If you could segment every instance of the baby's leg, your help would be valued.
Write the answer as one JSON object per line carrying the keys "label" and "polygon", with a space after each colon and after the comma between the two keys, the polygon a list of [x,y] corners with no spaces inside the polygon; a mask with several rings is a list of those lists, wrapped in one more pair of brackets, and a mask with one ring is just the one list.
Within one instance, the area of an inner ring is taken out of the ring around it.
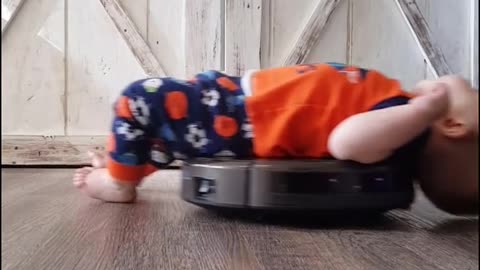
{"label": "baby's leg", "polygon": [[[98,155],[93,155],[92,168],[85,168],[78,171],[74,178],[74,184],[92,197],[114,202],[132,201],[135,196],[135,186],[139,184],[143,176],[153,171],[151,164],[160,167],[167,165],[175,158],[180,159],[196,157],[212,157],[220,155],[232,155],[236,157],[250,157],[252,150],[252,134],[243,103],[244,97],[238,78],[232,78],[216,72],[208,72],[197,76],[196,81],[187,82],[170,79],[162,79],[157,87],[150,88],[147,80],[132,84],[123,94],[116,106],[116,116],[106,162]],[[132,103],[137,104],[136,109],[132,109]]]}
{"label": "baby's leg", "polygon": [[[91,197],[110,202],[130,202],[134,200],[136,195],[136,187],[140,182],[145,172],[148,149],[147,139],[144,135],[140,135],[143,131],[142,129],[128,128],[130,133],[127,141],[122,137],[124,126],[132,124],[116,116],[114,127],[115,132],[109,137],[108,152],[107,156],[103,157],[99,154],[94,154],[92,161],[93,167],[87,167],[77,170],[74,176],[74,185]],[[134,139],[133,134],[136,134]]]}
{"label": "baby's leg", "polygon": [[[144,87],[137,82],[127,88],[117,102],[115,106],[115,117],[113,123],[112,132],[109,138],[107,149],[108,153],[104,157],[100,154],[91,153],[93,167],[88,167],[77,170],[74,176],[74,185],[91,197],[110,202],[130,202],[134,200],[136,195],[136,187],[140,182],[146,173],[152,172],[151,165],[148,165],[150,160],[150,151],[152,147],[152,141],[159,141],[153,139],[151,130],[153,126],[155,112],[151,107],[159,98],[156,92],[152,93],[148,93]],[[167,163],[171,159],[165,159]]]}

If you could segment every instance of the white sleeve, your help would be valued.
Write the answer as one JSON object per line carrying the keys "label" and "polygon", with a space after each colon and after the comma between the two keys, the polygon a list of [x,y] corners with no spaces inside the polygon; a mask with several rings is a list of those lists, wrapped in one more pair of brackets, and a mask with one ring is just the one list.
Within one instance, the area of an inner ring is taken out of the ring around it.
{"label": "white sleeve", "polygon": [[244,93],[247,97],[252,95],[252,89],[251,80],[253,73],[254,73],[258,70],[250,69],[252,70],[247,70],[241,79],[241,87]]}

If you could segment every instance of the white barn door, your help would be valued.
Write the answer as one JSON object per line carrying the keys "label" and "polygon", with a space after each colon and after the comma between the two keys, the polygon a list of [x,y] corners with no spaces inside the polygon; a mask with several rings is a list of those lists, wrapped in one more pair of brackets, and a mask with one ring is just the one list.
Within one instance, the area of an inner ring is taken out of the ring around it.
{"label": "white barn door", "polygon": [[120,92],[129,82],[148,76],[170,76],[189,78],[198,72],[210,69],[221,70],[233,75],[241,75],[245,70],[302,63],[335,61],[377,69],[400,80],[407,90],[419,80],[452,72],[462,74],[478,86],[478,2],[473,0],[456,1],[446,0],[300,0],[38,0],[2,0],[2,164],[70,165],[87,163],[86,149],[102,150],[112,117],[111,105]]}

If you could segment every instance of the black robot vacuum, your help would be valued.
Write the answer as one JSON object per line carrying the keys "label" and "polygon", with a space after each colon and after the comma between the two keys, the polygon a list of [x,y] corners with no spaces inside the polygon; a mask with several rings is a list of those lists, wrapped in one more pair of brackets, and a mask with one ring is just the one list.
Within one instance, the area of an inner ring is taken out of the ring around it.
{"label": "black robot vacuum", "polygon": [[386,163],[371,165],[364,165],[356,163],[334,160],[233,160],[198,159],[185,162],[182,171],[182,186],[181,195],[184,200],[202,207],[220,210],[231,209],[242,209],[270,211],[363,211],[380,213],[399,208],[408,209],[414,199],[414,192],[411,174],[400,166]]}

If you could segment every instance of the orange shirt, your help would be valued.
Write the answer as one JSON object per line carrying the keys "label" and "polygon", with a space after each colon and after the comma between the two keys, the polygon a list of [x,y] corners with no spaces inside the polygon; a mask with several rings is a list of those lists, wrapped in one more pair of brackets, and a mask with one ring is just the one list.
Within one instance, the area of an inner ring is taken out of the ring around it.
{"label": "orange shirt", "polygon": [[390,79],[373,70],[367,71],[354,67],[340,67],[328,64],[318,64],[316,65],[302,65],[262,70],[253,72],[250,79],[251,95],[246,98],[246,111],[252,123],[255,137],[254,142],[254,152],[257,157],[294,157],[317,158],[329,156],[327,145],[328,138],[333,129],[342,121],[352,115],[368,111],[377,104],[389,98],[401,96],[412,97],[402,89],[398,81]]}

